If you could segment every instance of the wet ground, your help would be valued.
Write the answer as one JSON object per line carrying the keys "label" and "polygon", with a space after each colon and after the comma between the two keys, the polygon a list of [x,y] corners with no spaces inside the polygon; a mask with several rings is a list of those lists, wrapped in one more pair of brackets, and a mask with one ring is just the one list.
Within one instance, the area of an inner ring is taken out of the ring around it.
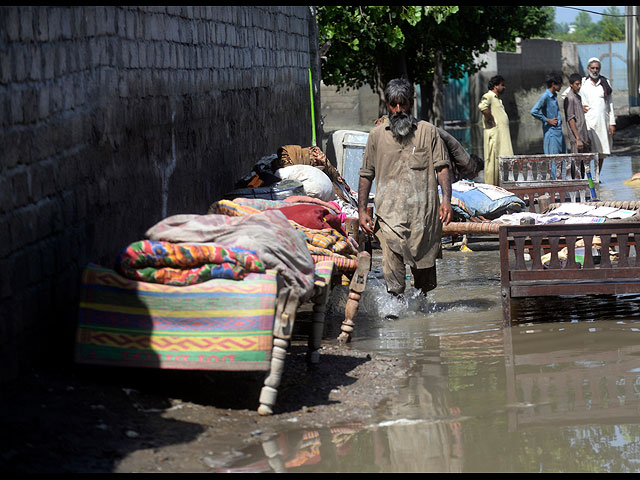
{"label": "wet ground", "polygon": [[[261,418],[255,411],[264,374],[183,372],[84,367],[58,362],[36,370],[2,391],[0,467],[3,471],[40,473],[79,472],[540,472],[631,472],[640,470],[640,296],[560,298],[515,302],[516,314],[520,321],[510,329],[501,328],[497,240],[490,237],[475,237],[469,244],[473,252],[461,252],[458,245],[447,244],[438,269],[439,287],[423,301],[410,295],[407,304],[398,304],[384,293],[377,256],[361,303],[353,342],[344,348],[335,345],[346,298],[344,286],[334,290],[319,365],[306,367],[305,329],[309,326],[309,312],[299,313],[294,344],[289,353],[275,415]],[[618,131],[615,156],[606,160],[598,192],[601,199],[640,200],[640,186],[621,184],[640,168],[639,131],[637,127]],[[397,321],[383,318],[391,310],[399,315]]]}

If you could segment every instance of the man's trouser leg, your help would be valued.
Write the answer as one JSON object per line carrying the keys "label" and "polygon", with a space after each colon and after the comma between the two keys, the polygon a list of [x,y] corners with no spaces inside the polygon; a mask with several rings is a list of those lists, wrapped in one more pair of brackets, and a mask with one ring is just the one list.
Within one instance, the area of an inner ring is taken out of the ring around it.
{"label": "man's trouser leg", "polygon": [[421,269],[413,268],[411,270],[413,276],[414,284],[414,288],[419,289],[425,294],[429,291],[434,289],[437,287],[437,283],[436,266],[434,265],[433,267]]}
{"label": "man's trouser leg", "polygon": [[382,261],[383,273],[386,285],[387,292],[394,294],[401,294],[405,291],[406,281],[406,269],[403,257],[389,248],[385,239],[385,234],[379,229],[376,234],[380,244],[382,252]]}

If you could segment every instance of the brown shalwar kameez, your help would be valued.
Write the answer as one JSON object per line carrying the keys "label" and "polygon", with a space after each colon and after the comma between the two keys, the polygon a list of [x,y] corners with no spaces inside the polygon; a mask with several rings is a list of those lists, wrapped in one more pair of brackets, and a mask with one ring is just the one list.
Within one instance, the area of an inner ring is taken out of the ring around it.
{"label": "brown shalwar kameez", "polygon": [[[589,149],[590,138],[587,129],[582,103],[581,97],[570,89],[563,103],[570,146],[570,153],[576,153],[589,152],[590,148]],[[570,122],[571,118],[575,120],[577,130],[581,140],[584,145],[583,149],[579,151],[577,147],[577,139],[573,131],[570,126]]]}
{"label": "brown shalwar kameez", "polygon": [[383,271],[388,292],[401,293],[405,290],[405,265],[410,265],[414,278],[414,287],[426,292],[436,287],[435,260],[442,257],[441,244],[442,225],[439,216],[439,201],[436,171],[445,166],[450,168],[450,162],[436,127],[424,121],[414,123],[414,131],[401,142],[395,139],[389,128],[389,122],[385,121],[370,132],[366,146],[359,175],[377,182],[374,201],[376,217],[374,231],[380,242],[383,252]]}

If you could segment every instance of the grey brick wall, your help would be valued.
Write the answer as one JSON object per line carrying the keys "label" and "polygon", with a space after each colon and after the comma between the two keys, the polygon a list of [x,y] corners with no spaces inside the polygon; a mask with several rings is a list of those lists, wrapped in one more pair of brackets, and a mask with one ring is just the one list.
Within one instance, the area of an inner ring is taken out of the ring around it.
{"label": "grey brick wall", "polygon": [[120,249],[143,236],[144,231],[165,216],[180,213],[203,213],[264,155],[274,153],[281,144],[311,144],[311,132],[308,72],[315,54],[313,17],[308,6],[211,7],[52,6],[48,7],[0,7],[0,380],[13,378],[38,360],[71,360],[80,273],[89,261],[111,267]]}

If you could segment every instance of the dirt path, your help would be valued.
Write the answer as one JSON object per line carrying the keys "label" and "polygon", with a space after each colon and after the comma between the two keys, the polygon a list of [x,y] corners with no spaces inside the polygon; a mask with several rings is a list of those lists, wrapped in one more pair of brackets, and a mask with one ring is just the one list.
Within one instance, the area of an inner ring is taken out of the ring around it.
{"label": "dirt path", "polygon": [[335,342],[327,340],[321,349],[319,365],[309,368],[306,363],[306,345],[301,341],[294,342],[290,349],[274,416],[262,417],[255,412],[265,373],[192,372],[124,369],[100,367],[61,365],[35,371],[4,391],[0,413],[3,434],[0,462],[3,471],[35,473],[76,472],[208,472],[234,457],[234,447],[267,439],[284,426],[291,428],[318,427],[369,419],[407,374],[411,364],[407,359],[378,357],[346,347],[335,346]]}

